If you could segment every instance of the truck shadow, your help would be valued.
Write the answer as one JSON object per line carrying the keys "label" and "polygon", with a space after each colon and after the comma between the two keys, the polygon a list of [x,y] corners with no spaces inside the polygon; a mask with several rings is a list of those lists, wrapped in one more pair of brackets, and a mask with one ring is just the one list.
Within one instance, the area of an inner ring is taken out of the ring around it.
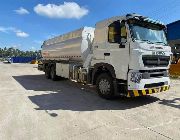
{"label": "truck shadow", "polygon": [[158,103],[168,106],[173,107],[179,109],[180,109],[180,105],[179,101],[180,103],[180,98],[175,98],[171,100],[165,100],[167,99],[160,100],[160,102]]}
{"label": "truck shadow", "polygon": [[50,80],[46,80],[44,76],[45,75],[25,75],[23,76],[13,76],[14,79],[18,82],[27,90],[41,91],[45,91],[45,93],[40,95],[28,96],[28,97],[33,103],[37,105],[36,111],[37,110],[46,110],[44,111],[51,110],[63,110],[80,111],[84,111],[105,110],[124,110],[138,107],[146,105],[155,102],[159,100],[160,99],[152,96],[147,96],[135,98],[118,98],[114,100],[106,100],[99,97],[94,90],[95,89],[88,88],[86,91],[86,87],[82,85],[66,80],[56,81],[54,82]]}
{"label": "truck shadow", "polygon": [[28,97],[32,102],[38,106],[39,107],[34,109],[39,110],[63,110],[80,111],[84,111],[103,110],[122,110],[134,108],[148,104],[152,103],[158,100],[158,98],[154,97],[147,96],[145,97],[141,97],[134,99],[119,98],[115,100],[111,101],[102,99],[96,95],[95,95],[91,93],[85,93],[81,94],[77,92],[71,93],[59,92],[57,93],[53,93],[40,95],[30,96]]}

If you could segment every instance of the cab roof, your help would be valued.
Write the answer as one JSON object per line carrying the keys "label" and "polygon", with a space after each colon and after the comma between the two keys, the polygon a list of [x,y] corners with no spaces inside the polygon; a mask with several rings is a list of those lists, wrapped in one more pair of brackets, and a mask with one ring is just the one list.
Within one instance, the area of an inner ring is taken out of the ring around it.
{"label": "cab roof", "polygon": [[96,27],[103,27],[110,23],[114,22],[112,21],[121,20],[119,21],[123,20],[134,19],[146,21],[151,23],[158,24],[164,26],[165,26],[165,24],[158,20],[155,20],[141,15],[134,13],[133,14],[129,14],[121,16],[116,16],[103,20],[96,23]]}

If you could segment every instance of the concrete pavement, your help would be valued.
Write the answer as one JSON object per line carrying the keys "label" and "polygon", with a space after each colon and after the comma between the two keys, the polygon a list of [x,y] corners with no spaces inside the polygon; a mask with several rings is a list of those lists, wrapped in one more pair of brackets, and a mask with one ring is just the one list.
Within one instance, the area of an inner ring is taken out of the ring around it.
{"label": "concrete pavement", "polygon": [[23,64],[6,64],[0,63],[0,139],[5,140],[62,140],[67,140],[71,139],[76,140],[107,140],[140,139],[158,140],[171,139],[178,140],[180,137],[180,80],[174,79],[172,81],[171,89],[166,92],[143,97],[130,99],[122,98],[111,101],[105,100],[98,97],[94,90],[90,88],[88,90],[82,85],[65,80],[57,81],[53,82],[53,81],[45,79],[44,73],[37,70],[37,65]]}

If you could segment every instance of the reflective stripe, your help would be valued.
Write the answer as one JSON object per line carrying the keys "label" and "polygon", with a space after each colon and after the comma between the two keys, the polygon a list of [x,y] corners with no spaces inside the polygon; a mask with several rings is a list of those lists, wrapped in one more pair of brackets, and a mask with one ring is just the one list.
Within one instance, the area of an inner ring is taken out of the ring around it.
{"label": "reflective stripe", "polygon": [[164,92],[166,90],[166,86],[164,86],[163,89]]}
{"label": "reflective stripe", "polygon": [[156,93],[160,92],[160,88],[156,88],[155,90],[156,92],[154,93]]}
{"label": "reflective stripe", "polygon": [[156,89],[152,89],[152,93],[156,93]]}
{"label": "reflective stripe", "polygon": [[152,94],[152,90],[150,88],[149,90],[149,94]]}
{"label": "reflective stripe", "polygon": [[134,96],[139,96],[139,94],[137,90],[133,90],[134,94]]}
{"label": "reflective stripe", "polygon": [[129,90],[127,96],[128,97],[134,97],[146,95],[154,93],[157,93],[169,90],[170,86],[165,86],[157,88],[142,90]]}
{"label": "reflective stripe", "polygon": [[144,90],[142,90],[142,94],[145,95],[146,95],[146,91]]}

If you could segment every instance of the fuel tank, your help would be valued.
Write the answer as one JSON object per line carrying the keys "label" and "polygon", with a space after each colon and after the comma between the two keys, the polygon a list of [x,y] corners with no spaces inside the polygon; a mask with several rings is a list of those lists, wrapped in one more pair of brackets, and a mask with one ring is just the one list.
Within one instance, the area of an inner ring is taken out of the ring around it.
{"label": "fuel tank", "polygon": [[43,45],[42,46],[42,56],[44,60],[64,60],[81,61],[85,61],[89,53],[90,54],[92,50],[92,44],[94,37],[94,31],[95,29],[91,27],[84,27],[82,28],[69,33],[62,35],[58,36],[54,38],[44,41]]}

